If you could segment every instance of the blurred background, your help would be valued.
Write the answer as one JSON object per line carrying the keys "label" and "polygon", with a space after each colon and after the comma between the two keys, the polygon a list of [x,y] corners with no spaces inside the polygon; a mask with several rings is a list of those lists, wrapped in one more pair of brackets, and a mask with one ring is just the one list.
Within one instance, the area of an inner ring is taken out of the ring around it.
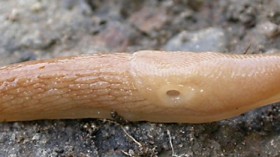
{"label": "blurred background", "polygon": [[[60,0],[56,1],[40,0],[0,0],[0,66],[27,61],[84,54],[123,52],[132,53],[138,50],[148,49],[153,50],[186,51],[202,52],[211,51],[229,53],[249,54],[256,53],[278,53],[280,48],[280,0],[226,0],[136,0]],[[202,157],[217,156],[238,156],[242,157],[261,156],[280,156],[280,107],[276,104],[253,111],[232,119],[209,124],[192,125],[186,124],[158,124],[145,122],[119,124],[111,121],[90,119],[82,120],[62,120],[4,123],[0,123],[0,157],[49,156],[53,157],[98,156],[159,156],[163,157],[168,156]]]}

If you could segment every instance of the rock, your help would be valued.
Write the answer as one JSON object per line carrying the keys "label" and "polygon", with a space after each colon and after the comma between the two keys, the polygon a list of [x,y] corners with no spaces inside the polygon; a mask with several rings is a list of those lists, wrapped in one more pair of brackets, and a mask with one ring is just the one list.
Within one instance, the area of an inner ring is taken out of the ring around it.
{"label": "rock", "polygon": [[257,29],[257,32],[261,32],[260,33],[265,35],[266,37],[271,38],[278,36],[280,34],[280,30],[279,26],[271,22],[267,21],[267,22],[260,23],[257,27],[258,31]]}
{"label": "rock", "polygon": [[238,52],[242,53],[246,50],[247,54],[254,53],[260,53],[265,52],[274,47],[267,47],[267,45],[273,40],[271,39],[277,39],[275,38],[279,37],[280,31],[279,26],[271,22],[267,21],[266,22],[262,22],[257,25],[256,26],[256,27],[246,32],[246,35],[244,35],[243,40],[240,44],[238,44],[236,52]]}
{"label": "rock", "polygon": [[34,12],[40,12],[44,7],[42,3],[38,2],[36,3],[35,3],[31,6],[31,10]]}
{"label": "rock", "polygon": [[164,48],[165,50],[172,51],[191,51],[198,52],[213,51],[222,52],[226,50],[227,41],[225,33],[223,29],[219,28],[210,28],[202,30],[195,32],[191,32],[183,31],[169,40]]}
{"label": "rock", "polygon": [[250,28],[255,26],[257,22],[257,17],[258,13],[257,10],[258,6],[253,3],[250,2],[250,0],[245,0],[237,2],[233,0],[228,4],[225,14],[226,19],[232,22],[239,22],[243,24],[247,27]]}
{"label": "rock", "polygon": [[167,20],[167,15],[165,9],[161,8],[154,8],[150,7],[148,8],[146,7],[135,13],[130,17],[129,21],[137,28],[141,31],[147,33],[148,33],[154,30],[158,30],[163,27]]}

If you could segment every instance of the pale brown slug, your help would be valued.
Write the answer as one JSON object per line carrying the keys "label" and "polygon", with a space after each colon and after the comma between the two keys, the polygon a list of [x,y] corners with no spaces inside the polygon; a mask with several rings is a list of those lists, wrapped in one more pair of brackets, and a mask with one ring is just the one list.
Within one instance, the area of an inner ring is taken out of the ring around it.
{"label": "pale brown slug", "polygon": [[0,121],[22,121],[44,119],[67,119],[90,118],[111,118],[111,112],[116,112],[125,119],[132,121],[168,122],[189,123],[200,123],[216,121],[240,115],[240,114],[259,107],[280,101],[280,55],[276,54],[264,55],[240,55],[216,53],[169,52],[151,51],[140,51],[133,54],[120,53],[73,57],[41,61],[27,62],[20,64],[11,65],[0,68]]}

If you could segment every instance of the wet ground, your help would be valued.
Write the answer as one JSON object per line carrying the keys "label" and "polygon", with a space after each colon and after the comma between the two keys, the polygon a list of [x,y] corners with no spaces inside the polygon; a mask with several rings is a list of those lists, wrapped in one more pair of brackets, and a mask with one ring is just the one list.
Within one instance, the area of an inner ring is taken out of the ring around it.
{"label": "wet ground", "polygon": [[[145,0],[141,1],[121,0],[116,1],[102,0],[62,0],[58,1],[36,0],[13,0],[7,1],[1,0],[0,5],[0,65],[4,65],[26,61],[82,54],[93,54],[99,52],[132,52],[145,49],[160,50],[179,50],[200,52],[205,51],[216,51],[228,53],[278,53],[280,48],[280,0],[274,0],[267,1],[261,0],[205,0],[157,0],[151,1]],[[4,123],[0,123],[0,156],[18,157],[31,156],[71,157],[78,156],[115,156],[119,157],[126,156],[184,156],[188,157],[197,156],[205,157],[214,156],[236,156],[240,157],[263,156],[273,157],[280,156],[280,106],[275,104],[245,114],[233,119],[207,124],[192,125],[188,124],[159,124],[146,122],[130,123],[118,123],[113,121],[89,119],[79,120],[60,120]]]}

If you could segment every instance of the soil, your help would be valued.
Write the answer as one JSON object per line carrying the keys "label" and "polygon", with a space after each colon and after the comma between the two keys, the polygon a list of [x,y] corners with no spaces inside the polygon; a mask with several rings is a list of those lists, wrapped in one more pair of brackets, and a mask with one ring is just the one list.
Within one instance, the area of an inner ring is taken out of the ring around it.
{"label": "soil", "polygon": [[[114,1],[108,0],[63,0],[57,1],[39,0],[9,1],[0,1],[0,65],[7,65],[26,61],[85,54],[123,52],[131,53],[138,50],[150,49],[155,50],[179,50],[200,52],[205,51],[217,51],[227,53],[278,53],[280,48],[280,0],[262,0],[204,0],[156,0],[152,1],[146,0],[139,1],[123,0]],[[17,157],[31,156],[52,157],[98,156],[107,157],[114,156],[118,157],[129,156],[157,156],[161,157],[174,156],[196,157],[223,156],[236,156],[240,157],[263,156],[273,157],[280,156],[280,105],[273,104],[230,119],[208,124],[164,124],[144,122],[122,122],[96,119],[70,120],[50,120],[26,122],[0,123],[0,156]]]}

